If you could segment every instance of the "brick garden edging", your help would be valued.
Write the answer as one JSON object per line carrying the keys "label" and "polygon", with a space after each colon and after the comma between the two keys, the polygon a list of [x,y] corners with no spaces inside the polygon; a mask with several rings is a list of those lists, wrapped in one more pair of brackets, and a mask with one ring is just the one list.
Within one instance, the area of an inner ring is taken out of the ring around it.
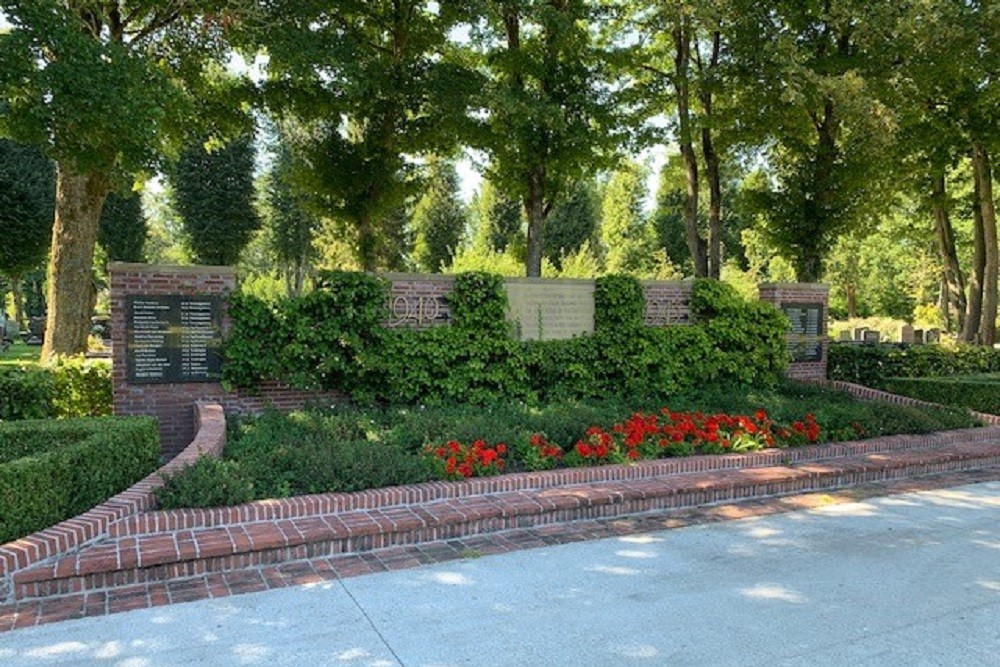
{"label": "brick garden edging", "polygon": [[225,417],[219,404],[195,404],[196,437],[178,456],[129,488],[83,514],[17,540],[0,546],[0,603],[11,595],[11,579],[15,573],[82,548],[108,536],[110,528],[119,520],[151,510],[154,506],[154,490],[163,484],[162,474],[172,472],[192,463],[204,454],[218,455],[226,443]]}
{"label": "brick garden edging", "polygon": [[[413,565],[413,554],[444,549],[442,539],[457,544],[502,543],[530,530],[549,535],[569,526],[660,511],[742,501],[951,472],[1000,467],[1000,417],[981,415],[994,426],[922,435],[906,435],[746,454],[646,461],[637,464],[516,474],[457,482],[438,482],[353,493],[316,495],[206,510],[152,511],[152,491],[160,482],[159,473],[194,461],[200,453],[218,452],[225,443],[225,418],[219,405],[199,405],[200,426],[197,437],[177,460],[85,516],[112,504],[118,514],[103,514],[104,523],[91,528],[93,537],[75,542],[65,550],[44,540],[4,574],[0,603],[0,631],[46,621],[256,590],[300,581],[277,573],[303,572],[306,579],[332,573],[337,576],[377,571],[371,564],[401,558]],[[882,399],[901,404],[928,405],[924,402],[841,382],[838,387],[864,399]],[[12,544],[33,543],[51,529]],[[114,504],[131,491],[136,493],[123,507]]]}

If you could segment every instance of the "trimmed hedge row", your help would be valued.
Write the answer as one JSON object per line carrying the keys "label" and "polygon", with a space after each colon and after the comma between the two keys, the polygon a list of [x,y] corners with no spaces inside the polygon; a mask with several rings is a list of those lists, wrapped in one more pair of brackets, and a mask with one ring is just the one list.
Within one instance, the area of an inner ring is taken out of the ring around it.
{"label": "trimmed hedge row", "polygon": [[145,417],[99,417],[55,421],[46,419],[0,423],[0,544],[19,538],[80,514],[124,490],[156,469],[159,459],[159,440],[156,420]]}
{"label": "trimmed hedge row", "polygon": [[233,295],[229,307],[233,328],[225,344],[224,381],[245,390],[267,380],[279,380],[304,389],[335,389],[351,396],[357,403],[416,404],[466,403],[484,405],[501,401],[523,401],[531,403],[603,396],[667,396],[687,388],[715,382],[774,386],[788,362],[785,338],[788,321],[773,305],[743,300],[731,287],[713,280],[695,281],[691,305],[693,321],[689,326],[661,328],[643,326],[643,288],[633,277],[605,276],[595,283],[595,333],[561,341],[515,341],[506,317],[507,299],[502,277],[483,273],[458,274],[448,300],[452,315],[451,324],[422,330],[382,328],[388,296],[388,283],[368,274],[332,273],[323,277],[317,290],[300,298],[285,300],[273,306],[246,295]]}
{"label": "trimmed hedge row", "polygon": [[906,346],[902,345],[857,345],[832,343],[829,347],[828,377],[833,380],[840,380],[887,390],[886,382],[891,378],[914,378],[1000,372],[1000,350],[970,345],[949,346],[937,345]]}
{"label": "trimmed hedge row", "polygon": [[957,407],[968,408],[976,411],[995,415],[1000,414],[1000,376],[991,376],[916,378],[891,378],[885,381],[885,387],[887,391],[931,402]]}
{"label": "trimmed hedge row", "polygon": [[112,411],[112,389],[111,366],[107,361],[78,358],[61,358],[52,364],[44,366],[0,366],[0,421],[28,419],[40,419],[48,417],[77,417],[110,415]]}

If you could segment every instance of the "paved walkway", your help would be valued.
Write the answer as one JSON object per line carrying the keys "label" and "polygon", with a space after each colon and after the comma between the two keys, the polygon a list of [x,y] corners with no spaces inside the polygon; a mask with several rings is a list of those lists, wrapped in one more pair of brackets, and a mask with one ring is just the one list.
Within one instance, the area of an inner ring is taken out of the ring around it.
{"label": "paved walkway", "polygon": [[333,665],[385,667],[519,666],[732,665],[748,666],[863,665],[1000,665],[1000,481],[880,498],[798,512],[514,552],[316,584],[64,622],[0,634],[0,663],[6,667],[53,665],[139,667],[186,665]]}

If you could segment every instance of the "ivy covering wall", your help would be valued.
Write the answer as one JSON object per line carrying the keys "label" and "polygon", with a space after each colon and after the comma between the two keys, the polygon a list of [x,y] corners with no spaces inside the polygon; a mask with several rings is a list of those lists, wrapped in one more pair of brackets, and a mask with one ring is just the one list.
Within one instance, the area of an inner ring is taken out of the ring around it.
{"label": "ivy covering wall", "polygon": [[707,279],[695,281],[691,304],[692,324],[662,328],[643,326],[644,298],[640,282],[627,276],[605,276],[595,283],[595,333],[564,340],[516,341],[506,318],[507,298],[502,277],[484,273],[459,274],[447,299],[453,315],[450,324],[422,330],[384,327],[390,283],[369,274],[334,272],[323,275],[315,292],[271,305],[248,295],[233,294],[229,309],[233,327],[225,345],[224,380],[230,385],[250,390],[266,380],[283,381],[297,388],[337,390],[362,403],[429,404],[460,402],[481,405],[499,401],[543,402],[558,398],[668,396],[689,387],[715,383],[770,385],[778,381],[788,362],[785,335],[789,323],[777,308],[765,303],[744,301],[729,285]]}

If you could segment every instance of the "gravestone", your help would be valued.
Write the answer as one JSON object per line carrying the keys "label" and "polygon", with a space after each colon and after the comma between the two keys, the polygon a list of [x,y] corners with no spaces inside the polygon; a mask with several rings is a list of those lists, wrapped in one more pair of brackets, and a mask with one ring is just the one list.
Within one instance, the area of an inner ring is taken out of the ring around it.
{"label": "gravestone", "polygon": [[842,330],[839,335],[839,342],[851,342],[853,339],[850,330]]}
{"label": "gravestone", "polygon": [[867,327],[858,327],[854,329],[854,340],[858,342],[864,342],[865,338],[865,334],[868,330]]}
{"label": "gravestone", "polygon": [[914,339],[915,331],[912,325],[906,324],[901,327],[900,332],[900,342],[906,344],[910,344],[914,343]]}
{"label": "gravestone", "polygon": [[863,342],[866,344],[878,344],[880,340],[880,335],[878,331],[872,330],[865,330],[863,336]]}
{"label": "gravestone", "polygon": [[926,342],[929,344],[935,343],[939,343],[941,338],[941,333],[940,329],[935,328],[927,330],[926,335]]}
{"label": "gravestone", "polygon": [[924,344],[925,340],[925,331],[922,329],[914,329],[914,344]]}
{"label": "gravestone", "polygon": [[34,345],[39,346],[43,344],[46,327],[46,319],[43,317],[33,317],[29,319],[29,325],[28,327],[30,334],[29,338],[25,342],[29,345]]}

